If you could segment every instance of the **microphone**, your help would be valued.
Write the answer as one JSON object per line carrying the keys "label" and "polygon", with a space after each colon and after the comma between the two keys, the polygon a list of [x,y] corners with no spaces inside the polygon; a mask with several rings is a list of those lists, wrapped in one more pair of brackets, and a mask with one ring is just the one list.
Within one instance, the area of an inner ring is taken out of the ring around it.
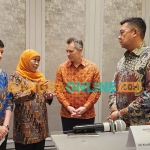
{"label": "microphone", "polygon": [[78,125],[73,127],[73,132],[76,133],[89,133],[97,131],[107,132],[111,132],[110,131],[114,133],[118,131],[124,131],[126,129],[126,125],[124,121],[123,120],[119,120],[113,121],[114,120],[109,120],[109,122],[101,123],[90,124],[82,125]]}

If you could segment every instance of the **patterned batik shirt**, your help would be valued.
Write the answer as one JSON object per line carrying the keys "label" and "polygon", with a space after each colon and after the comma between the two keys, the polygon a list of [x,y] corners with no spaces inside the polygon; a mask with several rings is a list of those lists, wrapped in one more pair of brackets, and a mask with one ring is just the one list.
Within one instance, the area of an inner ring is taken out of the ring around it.
{"label": "patterned batik shirt", "polygon": [[21,76],[16,72],[14,72],[10,75],[9,86],[9,87],[13,95],[13,102],[15,103],[14,116],[13,136],[13,140],[17,143],[26,144],[30,144],[39,142],[49,136],[48,124],[47,113],[46,102],[43,93],[32,93],[30,89],[32,84],[35,84],[30,80],[26,79]]}
{"label": "patterned batik shirt", "polygon": [[[94,105],[97,101],[100,95],[100,91],[98,88],[98,86],[94,87],[94,83],[100,83],[100,77],[99,70],[95,64],[83,58],[82,57],[82,61],[80,65],[76,68],[69,60],[59,66],[57,71],[56,78],[56,87],[55,85],[58,100],[62,105],[60,114],[62,117],[71,118],[71,115],[67,108],[69,105],[75,108],[76,109],[82,106],[83,106],[88,110],[82,115],[81,119],[87,119],[95,117],[95,114]],[[61,87],[65,89],[63,91]]]}
{"label": "patterned batik shirt", "polygon": [[6,72],[7,71],[5,71],[2,69],[0,69],[0,125],[4,125],[3,124],[5,117],[6,110],[8,110],[12,111],[13,109],[12,98],[10,92],[9,94],[7,87],[8,89],[8,76]]}
{"label": "patterned batik shirt", "polygon": [[127,126],[134,125],[145,125],[150,124],[150,47],[147,47],[145,43],[144,43],[138,47],[131,52],[130,51],[126,51],[124,56],[119,62],[117,66],[117,69],[114,78],[114,82],[116,82],[116,92],[112,93],[110,96],[109,103],[109,107],[111,108],[120,110],[120,114],[122,119],[126,122]]}

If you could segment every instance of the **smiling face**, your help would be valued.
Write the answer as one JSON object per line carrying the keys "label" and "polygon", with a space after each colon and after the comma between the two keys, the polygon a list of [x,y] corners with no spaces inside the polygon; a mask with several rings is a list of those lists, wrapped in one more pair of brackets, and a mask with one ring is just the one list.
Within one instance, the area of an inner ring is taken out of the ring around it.
{"label": "smiling face", "polygon": [[0,47],[0,59],[1,61],[3,54],[4,50],[5,49]]}
{"label": "smiling face", "polygon": [[32,72],[36,72],[37,68],[38,69],[40,61],[40,57],[38,56],[34,56],[36,57],[31,58],[29,62],[29,66]]}

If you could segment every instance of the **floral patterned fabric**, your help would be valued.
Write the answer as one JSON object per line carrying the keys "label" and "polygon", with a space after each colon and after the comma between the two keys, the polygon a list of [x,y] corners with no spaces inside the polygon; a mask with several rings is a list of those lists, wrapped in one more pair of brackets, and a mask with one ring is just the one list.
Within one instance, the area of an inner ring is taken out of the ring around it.
{"label": "floral patterned fabric", "polygon": [[[11,89],[11,90],[13,94],[13,101],[15,104],[14,117],[13,136],[13,140],[17,143],[26,144],[30,144],[39,142],[49,136],[48,124],[47,115],[47,111],[45,97],[44,99],[43,93],[32,93],[29,89],[28,85],[33,83],[33,81],[26,79],[21,76],[16,72],[13,72],[10,76],[10,83],[8,84],[12,83],[15,88]],[[22,91],[20,88],[23,84],[25,88]]]}
{"label": "floral patterned fabric", "polygon": [[[112,81],[116,82],[116,92],[112,93],[110,96],[109,103],[109,107],[112,108],[120,110],[120,114],[124,121],[126,122],[127,126],[134,125],[145,125],[150,124],[150,47],[147,47],[145,43],[144,43],[138,47],[131,52],[127,51],[126,51],[124,56],[118,63],[116,72],[114,76],[114,80]],[[137,83],[135,82],[141,83],[141,85],[140,90],[136,90],[137,86],[133,88],[135,91],[130,91],[131,88],[128,89],[128,93],[127,91],[123,92],[119,92],[118,90],[118,86],[122,83],[129,83],[132,82]]]}
{"label": "floral patterned fabric", "polygon": [[7,89],[8,85],[8,76],[6,72],[7,71],[5,71],[2,69],[0,69],[0,125],[3,125],[5,114],[6,110],[8,110],[12,111],[13,107],[11,94],[9,93]]}
{"label": "floral patterned fabric", "polygon": [[[76,68],[69,60],[64,63],[60,65],[57,71],[56,78],[56,85],[55,87],[57,95],[58,100],[62,105],[60,114],[62,117],[71,118],[70,113],[67,109],[67,106],[72,106],[76,109],[82,106],[86,107],[87,111],[83,114],[81,119],[87,119],[95,117],[95,114],[94,105],[97,101],[100,95],[100,91],[96,92],[97,91],[92,92],[92,90],[94,87],[94,83],[96,82],[100,82],[100,76],[99,71],[96,65],[93,63],[83,58],[81,64]],[[64,90],[61,90],[60,87],[64,87]],[[83,85],[85,82],[85,86]],[[72,86],[72,87],[69,86],[73,85]],[[82,87],[82,91],[81,89]]]}

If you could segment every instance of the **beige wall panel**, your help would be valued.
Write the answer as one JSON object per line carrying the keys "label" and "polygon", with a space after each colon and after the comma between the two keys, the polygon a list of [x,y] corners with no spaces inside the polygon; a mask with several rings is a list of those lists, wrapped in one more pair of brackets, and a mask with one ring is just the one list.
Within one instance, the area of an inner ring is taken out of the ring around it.
{"label": "beige wall panel", "polygon": [[38,69],[38,70],[44,74],[45,74],[45,0],[26,0],[26,49],[34,49],[39,52],[39,53],[41,57],[40,65]]}
{"label": "beige wall panel", "polygon": [[149,47],[150,45],[150,8],[149,10],[150,6],[150,0],[143,0],[142,7],[142,16],[145,21],[147,26],[145,38],[145,41]]}
{"label": "beige wall panel", "polygon": [[[95,63],[99,69],[100,70],[101,80],[102,82],[102,61],[103,43],[103,16],[104,0],[86,0],[86,25],[85,42],[85,58]],[[102,110],[101,111],[102,97],[102,93],[99,99],[95,105],[94,105],[96,113],[95,122],[101,122]]]}
{"label": "beige wall panel", "polygon": [[[104,32],[104,37],[103,42],[104,40],[103,56],[103,60],[102,65],[103,63],[102,69],[103,67],[102,74],[103,82],[108,82],[112,80],[116,67],[117,63],[123,56],[125,49],[122,49],[118,41],[118,37],[120,26],[119,22],[126,18],[136,16],[141,17],[142,15],[142,0],[105,0],[104,7]],[[102,117],[103,121],[106,121],[106,117],[109,115],[108,108],[108,103],[109,93],[103,93],[103,95],[102,100],[103,98],[102,107]]]}
{"label": "beige wall panel", "polygon": [[21,53],[25,48],[25,0],[0,0],[0,39],[3,41],[5,46],[5,50],[2,61],[0,63],[0,67],[2,67],[7,70],[8,74],[9,73],[15,70]]}
{"label": "beige wall panel", "polygon": [[[26,42],[25,36],[26,38],[25,31],[25,0],[0,0],[0,39],[4,42],[5,46],[5,50],[2,61],[0,63],[0,67],[3,68],[10,74],[11,72],[16,70],[16,66],[18,62],[20,55],[25,48],[25,40]],[[14,119],[11,119],[10,132],[9,137],[12,137],[12,120]]]}
{"label": "beige wall panel", "polygon": [[[85,7],[85,0],[45,0],[45,14],[46,18],[45,25],[45,59],[46,57],[45,65],[45,69],[46,77],[52,81],[56,80],[55,79],[56,70],[61,63],[67,60],[66,52],[65,47],[67,38],[68,38],[73,36],[81,38],[84,42],[85,36],[85,18],[86,14]],[[60,105],[57,100],[56,98],[55,98],[52,105],[48,108],[49,116],[49,123],[50,131],[62,130],[61,124],[60,113]]]}

